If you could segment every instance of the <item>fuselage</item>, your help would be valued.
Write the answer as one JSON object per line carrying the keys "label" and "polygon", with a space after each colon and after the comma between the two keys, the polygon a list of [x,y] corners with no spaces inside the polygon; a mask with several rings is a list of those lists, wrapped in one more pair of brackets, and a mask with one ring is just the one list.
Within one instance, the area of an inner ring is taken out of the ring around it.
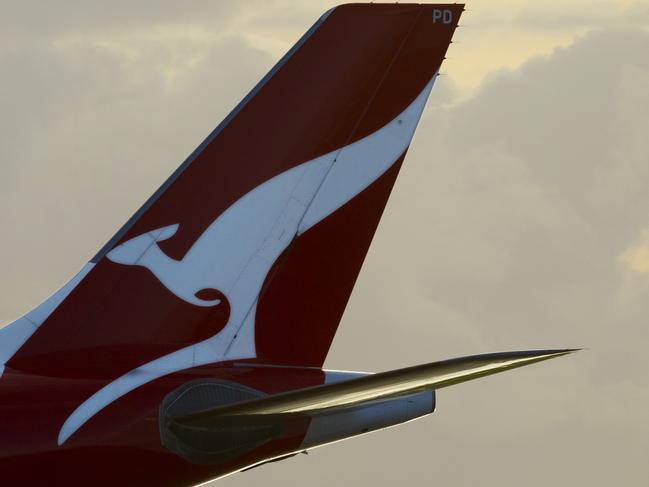
{"label": "fuselage", "polygon": [[[246,428],[238,429],[242,433],[217,436],[208,447],[188,458],[163,445],[164,426],[161,421],[165,399],[177,391],[198,384],[227,384],[253,391],[262,396],[357,377],[362,373],[333,372],[312,368],[286,367],[266,367],[251,363],[234,363],[229,362],[182,371],[153,381],[121,397],[90,419],[61,446],[57,441],[63,424],[79,404],[91,394],[105,385],[107,380],[100,377],[48,377],[7,369],[0,379],[0,461],[4,478],[22,479],[28,486],[59,482],[66,485],[114,486],[125,483],[141,486],[191,486],[323,444],[393,425],[430,413],[434,410],[434,393],[428,392],[363,406],[338,410],[335,414],[303,415],[281,425],[281,432],[274,426],[273,431],[252,437],[245,434]],[[184,408],[205,407],[190,397],[185,402]]]}

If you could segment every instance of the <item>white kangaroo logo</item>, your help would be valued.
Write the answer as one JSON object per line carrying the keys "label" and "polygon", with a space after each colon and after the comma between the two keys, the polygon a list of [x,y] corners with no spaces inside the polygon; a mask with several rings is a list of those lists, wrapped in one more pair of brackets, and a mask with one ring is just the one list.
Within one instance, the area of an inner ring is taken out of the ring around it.
{"label": "white kangaroo logo", "polygon": [[[182,260],[171,259],[161,250],[157,243],[173,236],[179,228],[179,224],[163,227],[136,237],[114,248],[107,256],[112,262],[146,267],[172,292],[181,299],[198,306],[213,306],[219,303],[218,299],[209,300],[196,296],[203,289],[218,289],[229,299],[233,309],[255,297],[270,267],[295,236],[303,232],[328,216],[368,186],[387,170],[406,149],[414,131],[429,91],[432,86],[432,81],[408,108],[399,116],[376,132],[354,143],[288,170],[263,183],[239,199],[212,223],[196,241]],[[244,296],[237,289],[245,290]]]}
{"label": "white kangaroo logo", "polygon": [[159,247],[157,242],[172,237],[179,227],[176,223],[136,237],[114,248],[107,256],[112,262],[146,267],[176,296],[198,306],[215,306],[219,301],[201,299],[195,294],[204,289],[217,289],[227,297],[231,306],[229,321],[221,331],[211,338],[156,359],[133,370],[108,384],[85,401],[66,420],[59,433],[58,444],[62,444],[91,417],[116,399],[142,385],[166,374],[223,360],[255,356],[254,321],[257,297],[268,272],[277,258],[296,235],[303,233],[344,205],[388,170],[407,149],[433,84],[435,76],[406,110],[386,125],[372,134],[349,145],[286,171],[260,185],[239,199],[213,222],[194,243],[182,260],[169,258]]}

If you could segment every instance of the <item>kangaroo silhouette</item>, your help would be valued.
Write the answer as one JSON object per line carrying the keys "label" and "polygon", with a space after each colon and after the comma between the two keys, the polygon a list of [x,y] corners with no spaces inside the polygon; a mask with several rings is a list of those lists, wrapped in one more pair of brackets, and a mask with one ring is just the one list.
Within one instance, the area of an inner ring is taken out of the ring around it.
{"label": "kangaroo silhouette", "polygon": [[433,83],[432,80],[420,94],[402,113],[376,132],[349,145],[292,168],[264,182],[240,198],[218,217],[200,236],[181,260],[172,259],[162,251],[157,242],[172,238],[179,228],[178,223],[156,229],[134,238],[116,247],[106,255],[114,263],[147,267],[175,296],[195,305],[206,307],[218,305],[220,300],[214,297],[220,292],[229,300],[235,315],[241,306],[247,308],[258,292],[271,266],[293,239],[330,215],[377,179],[405,152]]}

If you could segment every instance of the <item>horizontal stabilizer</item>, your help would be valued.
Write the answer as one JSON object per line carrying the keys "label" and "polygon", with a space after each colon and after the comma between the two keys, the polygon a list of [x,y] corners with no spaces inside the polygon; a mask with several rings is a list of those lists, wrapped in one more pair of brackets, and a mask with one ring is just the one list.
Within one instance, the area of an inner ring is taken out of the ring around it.
{"label": "horizontal stabilizer", "polygon": [[249,400],[235,404],[173,418],[173,422],[180,426],[209,428],[210,424],[219,424],[225,417],[275,415],[298,413],[313,413],[330,408],[351,406],[375,400],[388,399],[408,394],[441,388],[571,353],[576,349],[560,349],[507,352],[468,356],[370,375],[341,382],[306,388],[266,397]]}

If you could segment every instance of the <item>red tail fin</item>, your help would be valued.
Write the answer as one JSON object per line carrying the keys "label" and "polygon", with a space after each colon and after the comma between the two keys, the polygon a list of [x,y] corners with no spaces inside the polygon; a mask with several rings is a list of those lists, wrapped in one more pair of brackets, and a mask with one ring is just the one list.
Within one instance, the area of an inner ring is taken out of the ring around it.
{"label": "red tail fin", "polygon": [[69,376],[98,375],[112,380],[155,359],[155,375],[216,361],[248,358],[266,362],[320,366],[324,360],[417,123],[460,16],[463,5],[354,4],[337,7],[323,16],[316,24],[98,254],[82,279],[40,312],[44,319],[24,325],[37,329],[6,364],[39,373]]}

